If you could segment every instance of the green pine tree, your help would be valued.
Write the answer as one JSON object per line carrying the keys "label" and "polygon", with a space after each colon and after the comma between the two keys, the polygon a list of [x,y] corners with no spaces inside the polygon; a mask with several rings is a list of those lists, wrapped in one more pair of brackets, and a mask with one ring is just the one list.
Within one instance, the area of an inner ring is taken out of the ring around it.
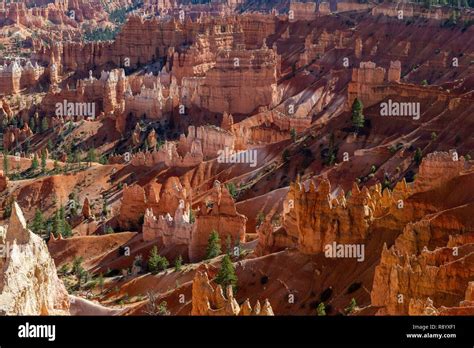
{"label": "green pine tree", "polygon": [[33,133],[36,131],[36,126],[35,117],[31,117],[29,121],[29,127]]}
{"label": "green pine tree", "polygon": [[44,173],[46,169],[47,161],[46,151],[44,149],[41,153],[41,171]]}
{"label": "green pine tree", "polygon": [[3,167],[4,175],[8,175],[9,171],[9,160],[7,151],[4,150],[3,155]]}
{"label": "green pine tree", "polygon": [[57,160],[55,158],[54,162],[53,167],[54,172],[57,173],[59,169],[59,165]]}
{"label": "green pine tree", "polygon": [[76,276],[78,284],[80,287],[82,281],[88,281],[86,280],[90,277],[89,276],[88,272],[82,267],[83,257],[75,257],[73,261],[72,271],[75,276]]}
{"label": "green pine tree", "polygon": [[227,253],[222,260],[221,267],[215,280],[219,284],[225,289],[228,286],[232,286],[233,290],[236,291],[238,279],[235,273],[235,269],[230,257]]}
{"label": "green pine tree", "polygon": [[237,198],[238,194],[238,192],[235,183],[231,182],[227,183],[225,185],[231,196],[235,199]]}
{"label": "green pine tree", "polygon": [[38,158],[35,152],[31,165],[30,169],[34,171],[38,169],[39,165]]}
{"label": "green pine tree", "polygon": [[149,271],[156,274],[157,273],[168,268],[169,263],[167,259],[166,258],[159,255],[156,245],[151,250],[148,262],[148,267]]}
{"label": "green pine tree", "polygon": [[108,213],[108,206],[106,198],[104,198],[102,209],[102,214],[107,217]]}
{"label": "green pine tree", "polygon": [[42,212],[38,209],[36,209],[34,217],[32,222],[30,226],[29,226],[32,232],[36,234],[41,234],[41,232],[43,232],[45,227],[45,223]]}
{"label": "green pine tree", "polygon": [[97,156],[95,150],[96,149],[91,148],[88,150],[87,159],[88,165],[91,166],[92,162],[97,162]]}
{"label": "green pine tree", "polygon": [[221,254],[221,243],[218,232],[214,230],[212,230],[210,234],[208,239],[208,243],[206,251],[206,259],[211,259],[216,257]]}
{"label": "green pine tree", "polygon": [[419,148],[417,148],[414,155],[414,160],[417,165],[420,165],[422,161],[422,150]]}
{"label": "green pine tree", "polygon": [[320,316],[326,316],[325,304],[322,302],[318,305],[317,310],[317,315]]}
{"label": "green pine tree", "polygon": [[182,256],[180,255],[175,259],[174,263],[175,271],[178,272],[181,270],[183,262]]}
{"label": "green pine tree", "polygon": [[361,101],[357,98],[353,101],[352,108],[352,123],[355,128],[357,133],[362,127],[363,129],[365,122],[365,118],[363,114],[363,105]]}
{"label": "green pine tree", "polygon": [[48,130],[49,126],[48,122],[46,117],[43,117],[40,128],[40,132],[42,133]]}
{"label": "green pine tree", "polygon": [[351,314],[355,309],[356,307],[357,309],[357,303],[355,299],[356,298],[352,298],[349,304],[345,309],[346,314]]}
{"label": "green pine tree", "polygon": [[290,133],[291,138],[293,142],[296,142],[297,138],[297,132],[295,128],[291,128]]}
{"label": "green pine tree", "polygon": [[53,233],[56,237],[60,235],[65,238],[73,236],[72,235],[72,229],[70,225],[66,220],[65,214],[65,210],[63,206],[61,206],[55,213],[53,217]]}
{"label": "green pine tree", "polygon": [[67,238],[72,236],[72,228],[69,223],[65,220],[63,222],[63,228],[62,233],[61,233],[64,238]]}

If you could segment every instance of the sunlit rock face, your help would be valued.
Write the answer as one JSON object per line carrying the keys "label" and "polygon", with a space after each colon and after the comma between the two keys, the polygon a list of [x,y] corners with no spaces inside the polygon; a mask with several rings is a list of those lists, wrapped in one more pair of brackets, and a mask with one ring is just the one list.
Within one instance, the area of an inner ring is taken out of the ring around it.
{"label": "sunlit rock face", "polygon": [[15,201],[12,210],[12,214],[7,227],[2,229],[1,244],[7,246],[8,252],[0,261],[0,313],[4,315],[67,315],[69,311],[69,303],[68,294],[62,282],[57,276],[56,268],[45,243],[41,238],[27,229],[26,221],[20,208]]}

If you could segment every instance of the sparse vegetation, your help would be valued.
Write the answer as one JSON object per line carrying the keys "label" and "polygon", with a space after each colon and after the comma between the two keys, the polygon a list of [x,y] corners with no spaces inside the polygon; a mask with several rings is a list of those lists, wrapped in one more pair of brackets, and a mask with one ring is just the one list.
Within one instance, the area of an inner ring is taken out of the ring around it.
{"label": "sparse vegetation", "polygon": [[175,259],[174,264],[174,266],[175,272],[179,272],[182,268],[183,260],[181,255],[180,255]]}
{"label": "sparse vegetation", "polygon": [[345,312],[346,314],[350,314],[354,312],[354,311],[357,307],[357,303],[355,299],[356,298],[352,298],[348,306],[348,307],[345,308]]}
{"label": "sparse vegetation", "polygon": [[297,138],[297,132],[295,128],[291,128],[290,133],[291,138],[293,142],[296,142]]}
{"label": "sparse vegetation", "polygon": [[317,307],[317,315],[320,316],[326,316],[326,308],[324,303],[322,301]]}
{"label": "sparse vegetation", "polygon": [[169,264],[168,260],[160,255],[159,254],[156,246],[154,246],[151,251],[148,261],[148,269],[150,272],[155,274],[168,268]]}
{"label": "sparse vegetation", "polygon": [[230,194],[234,199],[235,201],[236,197],[237,199],[238,193],[235,183],[231,182],[227,183],[226,182],[226,186]]}
{"label": "sparse vegetation", "polygon": [[260,211],[257,216],[257,221],[256,226],[257,228],[262,225],[265,220],[265,215],[263,211]]}
{"label": "sparse vegetation", "polygon": [[421,164],[423,155],[422,154],[422,150],[419,148],[417,148],[414,155],[414,160],[417,165],[420,165]]}

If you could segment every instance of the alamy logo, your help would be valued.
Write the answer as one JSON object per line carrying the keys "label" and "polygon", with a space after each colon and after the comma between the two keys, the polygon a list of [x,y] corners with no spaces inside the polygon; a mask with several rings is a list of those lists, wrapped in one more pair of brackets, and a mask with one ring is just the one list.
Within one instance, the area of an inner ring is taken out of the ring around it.
{"label": "alamy logo", "polygon": [[237,152],[226,147],[225,146],[224,150],[220,150],[217,152],[218,156],[217,161],[219,163],[248,163],[252,167],[256,167],[257,163],[257,151],[256,149]]}
{"label": "alamy logo", "polygon": [[61,102],[55,104],[56,111],[55,112],[56,116],[79,116],[86,117],[94,119],[95,117],[95,103],[83,102],[68,102],[67,100],[63,100],[62,104]]}
{"label": "alamy logo", "polygon": [[363,262],[365,259],[365,244],[338,244],[334,241],[333,243],[325,245],[324,250],[325,256],[328,258],[356,258],[358,262]]}
{"label": "alamy logo", "polygon": [[393,101],[389,98],[388,102],[382,102],[380,105],[380,116],[404,116],[411,117],[415,120],[418,120],[420,117],[420,102],[399,102]]}
{"label": "alamy logo", "polygon": [[50,341],[55,341],[56,334],[56,329],[55,325],[37,325],[27,323],[18,327],[18,338],[46,338]]}

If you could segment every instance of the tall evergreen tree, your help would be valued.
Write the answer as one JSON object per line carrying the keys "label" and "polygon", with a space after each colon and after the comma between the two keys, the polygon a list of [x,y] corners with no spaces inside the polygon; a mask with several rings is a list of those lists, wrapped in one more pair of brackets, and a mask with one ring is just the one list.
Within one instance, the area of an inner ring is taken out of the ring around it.
{"label": "tall evergreen tree", "polygon": [[149,271],[153,273],[157,273],[167,268],[169,264],[168,260],[166,258],[159,255],[156,245],[151,250],[148,262],[148,267]]}
{"label": "tall evergreen tree", "polygon": [[415,163],[419,165],[420,163],[421,165],[422,159],[422,150],[419,148],[417,148],[414,155],[414,159]]}
{"label": "tall evergreen tree", "polygon": [[108,215],[108,207],[107,200],[104,196],[104,199],[102,209],[102,213],[105,217],[106,216]]}
{"label": "tall evergreen tree", "polygon": [[96,149],[91,148],[88,150],[87,159],[88,165],[91,166],[92,162],[96,162],[97,160],[97,156],[95,150]]}
{"label": "tall evergreen tree", "polygon": [[68,237],[72,236],[72,229],[68,222],[67,221],[65,215],[65,210],[63,206],[61,206],[55,213],[54,217],[53,218],[53,234],[56,236],[60,235],[64,237]]}
{"label": "tall evergreen tree", "polygon": [[38,160],[36,153],[35,152],[31,165],[30,169],[34,170],[38,169],[39,165]]}
{"label": "tall evergreen tree", "polygon": [[290,133],[291,138],[293,142],[296,142],[297,138],[297,132],[295,128],[291,128]]}
{"label": "tall evergreen tree", "polygon": [[46,169],[47,161],[46,150],[43,150],[41,153],[41,171],[44,173]]}
{"label": "tall evergreen tree", "polygon": [[9,160],[7,151],[4,150],[3,153],[3,167],[4,175],[8,175],[9,169]]}
{"label": "tall evergreen tree", "polygon": [[238,279],[235,273],[235,269],[230,257],[227,253],[223,258],[221,265],[221,267],[215,280],[217,283],[221,285],[224,289],[228,286],[232,286],[232,287],[235,292],[237,285]]}
{"label": "tall evergreen tree", "polygon": [[46,117],[43,117],[41,124],[40,130],[41,132],[42,133],[48,130],[49,126],[48,122]]}
{"label": "tall evergreen tree", "polygon": [[38,209],[36,209],[34,217],[32,222],[29,227],[30,227],[31,231],[36,234],[40,234],[44,231],[45,225],[45,223],[42,212]]}
{"label": "tall evergreen tree", "polygon": [[206,259],[211,259],[221,254],[221,243],[218,232],[214,230],[212,230],[210,234],[208,239],[208,243],[206,251]]}
{"label": "tall evergreen tree", "polygon": [[364,128],[365,118],[363,114],[363,105],[361,101],[357,98],[353,101],[352,108],[352,123],[355,128],[357,133],[361,128]]}
{"label": "tall evergreen tree", "polygon": [[33,133],[36,131],[36,125],[35,118],[33,117],[31,117],[29,121],[29,127]]}
{"label": "tall evergreen tree", "polygon": [[181,270],[183,262],[183,259],[181,255],[180,255],[175,259],[174,263],[175,271],[178,272]]}

